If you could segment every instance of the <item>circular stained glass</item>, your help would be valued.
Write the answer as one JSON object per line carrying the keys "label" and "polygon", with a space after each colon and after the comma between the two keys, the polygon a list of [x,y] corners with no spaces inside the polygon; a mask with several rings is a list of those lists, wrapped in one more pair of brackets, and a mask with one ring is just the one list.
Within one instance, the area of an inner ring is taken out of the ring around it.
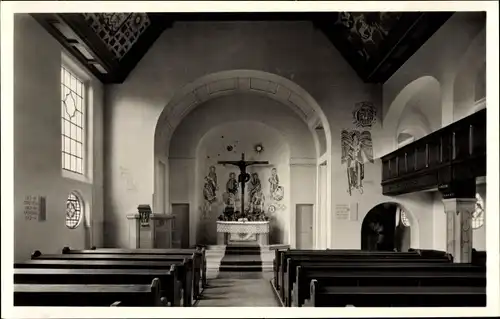
{"label": "circular stained glass", "polygon": [[484,206],[484,202],[482,198],[479,194],[476,194],[476,203],[475,210],[472,216],[472,227],[473,229],[477,229],[483,226],[484,224],[484,212],[485,214]]}
{"label": "circular stained glass", "polygon": [[401,220],[402,224],[406,227],[410,227],[410,222],[407,216],[405,211],[401,210]]}
{"label": "circular stained glass", "polygon": [[67,199],[66,206],[66,226],[71,229],[74,229],[78,227],[82,218],[82,205],[81,201],[77,195],[73,193],[70,193]]}

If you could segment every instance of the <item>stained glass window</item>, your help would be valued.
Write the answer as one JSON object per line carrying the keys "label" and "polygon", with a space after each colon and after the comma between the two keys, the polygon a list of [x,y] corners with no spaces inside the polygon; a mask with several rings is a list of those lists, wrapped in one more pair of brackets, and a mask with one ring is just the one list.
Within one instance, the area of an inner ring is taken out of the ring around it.
{"label": "stained glass window", "polygon": [[71,229],[74,229],[78,227],[82,218],[82,204],[80,198],[75,194],[74,193],[70,193],[67,199],[66,206],[66,226]]}
{"label": "stained glass window", "polygon": [[84,174],[84,164],[85,111],[85,103],[84,94],[85,88],[84,83],[66,68],[63,66],[61,69],[61,97],[62,119],[62,168],[69,171],[79,174]]}
{"label": "stained glass window", "polygon": [[482,198],[479,194],[476,194],[476,205],[475,210],[472,216],[472,225],[473,229],[477,229],[484,225],[484,214],[485,213],[484,206],[484,202]]}
{"label": "stained glass window", "polygon": [[402,224],[406,227],[410,227],[410,222],[407,216],[405,211],[403,210],[399,211],[401,212],[401,220]]}

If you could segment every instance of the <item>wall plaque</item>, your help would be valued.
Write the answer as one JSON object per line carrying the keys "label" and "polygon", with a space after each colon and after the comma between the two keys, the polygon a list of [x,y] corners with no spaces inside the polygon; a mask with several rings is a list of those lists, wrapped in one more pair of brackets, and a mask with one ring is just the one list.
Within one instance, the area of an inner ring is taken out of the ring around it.
{"label": "wall plaque", "polygon": [[46,197],[42,196],[32,195],[27,195],[24,200],[24,212],[25,220],[30,221],[46,221]]}
{"label": "wall plaque", "polygon": [[349,220],[350,218],[350,206],[345,204],[337,204],[335,209],[336,215],[336,219],[341,220]]}

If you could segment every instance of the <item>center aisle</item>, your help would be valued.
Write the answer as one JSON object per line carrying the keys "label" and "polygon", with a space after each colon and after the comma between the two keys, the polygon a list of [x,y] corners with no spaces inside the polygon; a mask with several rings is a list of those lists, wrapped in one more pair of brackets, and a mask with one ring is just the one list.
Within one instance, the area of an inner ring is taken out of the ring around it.
{"label": "center aisle", "polygon": [[201,300],[197,303],[196,307],[279,307],[278,302],[276,300],[270,284],[272,273],[256,272],[224,272],[223,277],[221,274],[216,278],[208,280],[208,286],[203,292]]}
{"label": "center aisle", "polygon": [[204,290],[200,300],[196,304],[197,307],[279,307],[279,306],[271,286],[270,281],[273,275],[272,271],[265,271],[262,260],[260,247],[256,246],[235,246],[231,245],[226,247],[220,256],[213,259],[220,260],[211,267],[212,261],[211,254],[216,252],[207,251],[208,266],[207,275],[208,281],[208,285]]}

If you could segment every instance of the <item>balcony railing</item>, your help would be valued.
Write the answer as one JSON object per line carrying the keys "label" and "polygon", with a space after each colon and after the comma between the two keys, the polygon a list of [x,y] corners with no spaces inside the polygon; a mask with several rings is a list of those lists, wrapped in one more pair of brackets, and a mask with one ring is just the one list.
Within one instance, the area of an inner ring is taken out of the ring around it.
{"label": "balcony railing", "polygon": [[395,195],[437,188],[441,185],[463,181],[486,175],[486,108],[428,135],[382,157],[382,186],[384,195]]}

